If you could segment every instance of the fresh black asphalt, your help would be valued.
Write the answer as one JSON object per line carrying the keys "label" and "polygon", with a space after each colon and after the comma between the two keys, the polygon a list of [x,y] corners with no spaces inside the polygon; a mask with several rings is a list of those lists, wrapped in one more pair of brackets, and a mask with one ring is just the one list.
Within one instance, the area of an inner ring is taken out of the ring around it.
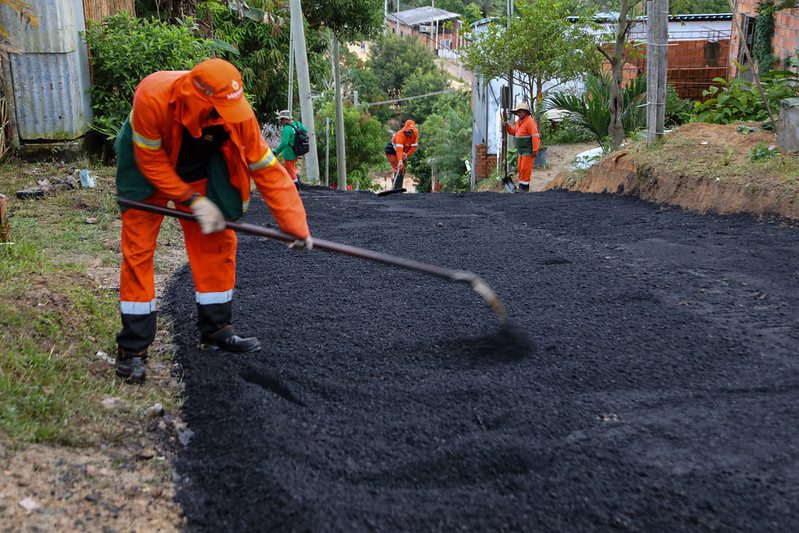
{"label": "fresh black asphalt", "polygon": [[[256,355],[233,356],[198,350],[192,284],[186,269],[173,280],[164,306],[174,317],[186,398],[183,415],[195,435],[178,457],[179,495],[192,531],[451,531],[724,530],[799,531],[799,227],[742,216],[705,216],[620,196],[551,192],[539,194],[412,194],[388,196],[315,190],[302,192],[314,236],[480,273],[503,298],[514,324],[501,329],[492,313],[467,286],[322,252],[295,252],[278,243],[241,235],[234,317],[239,333],[259,336],[265,348]],[[247,222],[275,226],[265,206],[255,197]]]}

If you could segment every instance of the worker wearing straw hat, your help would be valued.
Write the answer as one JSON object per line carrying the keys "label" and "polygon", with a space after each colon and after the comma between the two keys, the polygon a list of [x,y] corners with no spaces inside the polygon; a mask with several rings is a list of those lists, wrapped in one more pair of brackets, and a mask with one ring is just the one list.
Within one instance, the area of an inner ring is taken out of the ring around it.
{"label": "worker wearing straw hat", "polygon": [[537,123],[532,117],[528,103],[520,103],[511,111],[520,118],[514,126],[508,122],[505,123],[505,130],[514,137],[514,144],[517,150],[518,156],[519,188],[519,192],[529,192],[530,181],[535,158],[540,147],[540,136]]}

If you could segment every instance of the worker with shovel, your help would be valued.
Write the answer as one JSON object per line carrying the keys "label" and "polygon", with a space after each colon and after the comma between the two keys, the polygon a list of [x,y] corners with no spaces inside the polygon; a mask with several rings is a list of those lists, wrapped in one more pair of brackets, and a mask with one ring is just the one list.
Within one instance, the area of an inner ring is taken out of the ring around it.
{"label": "worker with shovel", "polygon": [[402,188],[405,171],[405,165],[409,156],[415,151],[418,145],[418,130],[414,121],[409,119],[405,123],[402,129],[396,132],[385,148],[386,157],[394,172],[393,185],[393,189],[398,189]]}
{"label": "worker with shovel", "polygon": [[518,154],[519,192],[528,192],[535,158],[540,147],[540,136],[537,123],[533,118],[527,103],[519,103],[511,112],[519,117],[519,121],[514,126],[507,121],[507,117],[502,116],[505,123],[505,130],[514,137],[514,143]]}
{"label": "worker with shovel", "polygon": [[[238,336],[231,323],[237,240],[234,231],[226,227],[226,219],[240,218],[248,208],[251,177],[283,231],[296,237],[292,247],[311,248],[312,243],[302,202],[286,170],[281,166],[261,135],[258,122],[244,95],[241,75],[233,65],[221,59],[211,59],[199,63],[190,71],[161,71],[145,77],[135,91],[131,116],[122,127],[115,144],[117,156],[117,192],[120,199],[136,200],[163,207],[171,200],[179,210],[192,213],[196,221],[180,220],[193,277],[198,315],[197,323],[202,347],[236,353],[252,352],[261,348],[258,338]],[[130,382],[140,383],[145,380],[147,351],[156,334],[156,304],[154,284],[153,257],[163,215],[136,209],[127,209],[122,212],[120,304],[122,330],[117,336],[116,374]]]}

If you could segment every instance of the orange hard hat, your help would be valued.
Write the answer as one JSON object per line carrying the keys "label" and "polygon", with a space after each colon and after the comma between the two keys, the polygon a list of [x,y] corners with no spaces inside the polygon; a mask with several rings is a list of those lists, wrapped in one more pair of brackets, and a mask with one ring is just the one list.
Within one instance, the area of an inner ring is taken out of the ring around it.
{"label": "orange hard hat", "polygon": [[189,76],[194,87],[208,102],[212,104],[221,117],[228,122],[236,123],[243,122],[255,116],[250,105],[244,96],[243,84],[240,72],[234,65],[222,59],[215,58],[203,61],[196,65],[190,72]]}

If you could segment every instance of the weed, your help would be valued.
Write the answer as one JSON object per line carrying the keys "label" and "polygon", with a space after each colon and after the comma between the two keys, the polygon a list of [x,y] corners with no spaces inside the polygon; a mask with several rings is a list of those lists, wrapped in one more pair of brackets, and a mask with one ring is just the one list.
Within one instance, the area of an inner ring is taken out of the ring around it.
{"label": "weed", "polygon": [[776,146],[769,146],[761,142],[754,148],[752,150],[750,154],[750,161],[754,162],[779,155],[779,153],[776,148]]}

